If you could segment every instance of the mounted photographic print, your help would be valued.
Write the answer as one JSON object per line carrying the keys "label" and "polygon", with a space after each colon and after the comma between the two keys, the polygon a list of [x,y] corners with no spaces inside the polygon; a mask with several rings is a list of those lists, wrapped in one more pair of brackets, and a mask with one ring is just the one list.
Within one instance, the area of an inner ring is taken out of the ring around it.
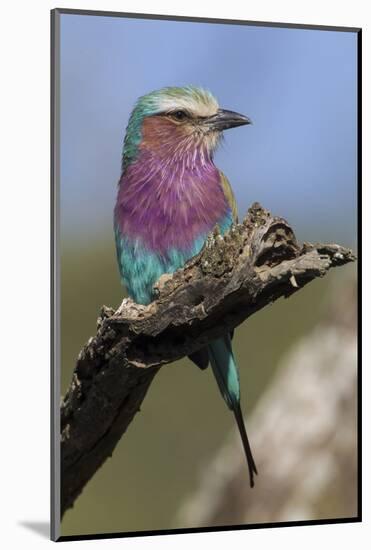
{"label": "mounted photographic print", "polygon": [[357,321],[357,232],[360,167],[360,29],[56,9],[52,15],[52,539],[63,540],[361,521],[359,433],[360,409]]}

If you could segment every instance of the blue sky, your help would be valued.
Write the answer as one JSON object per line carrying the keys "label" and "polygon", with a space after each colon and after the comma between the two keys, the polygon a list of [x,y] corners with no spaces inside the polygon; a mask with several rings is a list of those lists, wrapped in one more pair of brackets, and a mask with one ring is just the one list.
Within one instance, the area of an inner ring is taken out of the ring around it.
{"label": "blue sky", "polygon": [[257,200],[276,214],[284,216],[294,227],[300,240],[335,241],[350,245],[355,242],[356,212],[356,37],[354,33],[216,24],[131,19],[76,15],[61,15],[61,204],[62,238],[68,241],[89,242],[96,238],[110,238],[112,230],[112,215],[120,169],[122,143],[129,114],[137,97],[161,86],[195,84],[208,88],[216,95],[221,106],[249,115],[254,125],[226,131],[223,145],[216,154],[215,162],[226,174],[234,189],[241,217],[252,202]]}

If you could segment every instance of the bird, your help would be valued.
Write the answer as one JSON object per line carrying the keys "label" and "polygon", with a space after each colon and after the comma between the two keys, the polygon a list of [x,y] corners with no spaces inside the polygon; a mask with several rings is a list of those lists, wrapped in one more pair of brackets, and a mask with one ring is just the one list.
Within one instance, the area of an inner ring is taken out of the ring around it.
{"label": "bird", "polygon": [[[218,224],[222,236],[237,220],[237,206],[232,188],[227,178],[214,163],[214,154],[225,130],[252,123],[249,117],[230,110],[220,108],[216,97],[208,90],[200,86],[188,85],[183,87],[171,86],[150,92],[138,98],[129,118],[123,144],[121,170],[114,213],[114,230],[118,265],[122,283],[126,287],[128,295],[137,303],[147,305],[155,299],[154,285],[161,275],[174,272],[200,252],[208,236]],[[210,364],[220,391],[229,409],[233,412],[240,434],[248,466],[250,486],[254,487],[254,474],[258,474],[251,450],[240,405],[240,392],[239,371],[232,347],[232,332],[210,341],[206,346],[190,355],[190,359],[203,370]]]}

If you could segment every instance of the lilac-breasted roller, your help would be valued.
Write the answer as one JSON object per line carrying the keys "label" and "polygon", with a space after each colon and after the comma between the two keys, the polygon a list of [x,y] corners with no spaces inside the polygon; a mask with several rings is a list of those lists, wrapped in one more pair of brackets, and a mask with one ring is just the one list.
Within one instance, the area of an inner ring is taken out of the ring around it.
{"label": "lilac-breasted roller", "polygon": [[[122,169],[114,215],[114,224],[118,263],[122,281],[132,299],[141,304],[149,304],[154,298],[153,286],[162,274],[174,272],[200,251],[209,233],[218,225],[222,234],[237,220],[237,208],[232,189],[226,177],[213,163],[214,153],[224,130],[251,123],[250,119],[233,111],[221,109],[213,95],[204,89],[189,86],[185,87],[168,87],[150,93],[139,98],[131,114],[125,135],[122,160]],[[254,484],[254,475],[257,471],[252,455],[240,407],[240,394],[238,369],[232,349],[231,335],[227,334],[189,356],[201,368],[206,368],[210,363],[222,395],[228,406],[234,413],[241,436],[248,464],[251,488]]]}

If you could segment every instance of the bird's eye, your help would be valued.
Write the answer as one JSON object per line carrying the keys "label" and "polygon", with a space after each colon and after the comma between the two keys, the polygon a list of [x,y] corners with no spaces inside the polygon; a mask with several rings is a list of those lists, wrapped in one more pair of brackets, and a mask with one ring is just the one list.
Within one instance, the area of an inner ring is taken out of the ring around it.
{"label": "bird's eye", "polygon": [[175,119],[180,120],[184,120],[187,116],[187,115],[184,111],[180,110],[173,112],[172,115]]}

